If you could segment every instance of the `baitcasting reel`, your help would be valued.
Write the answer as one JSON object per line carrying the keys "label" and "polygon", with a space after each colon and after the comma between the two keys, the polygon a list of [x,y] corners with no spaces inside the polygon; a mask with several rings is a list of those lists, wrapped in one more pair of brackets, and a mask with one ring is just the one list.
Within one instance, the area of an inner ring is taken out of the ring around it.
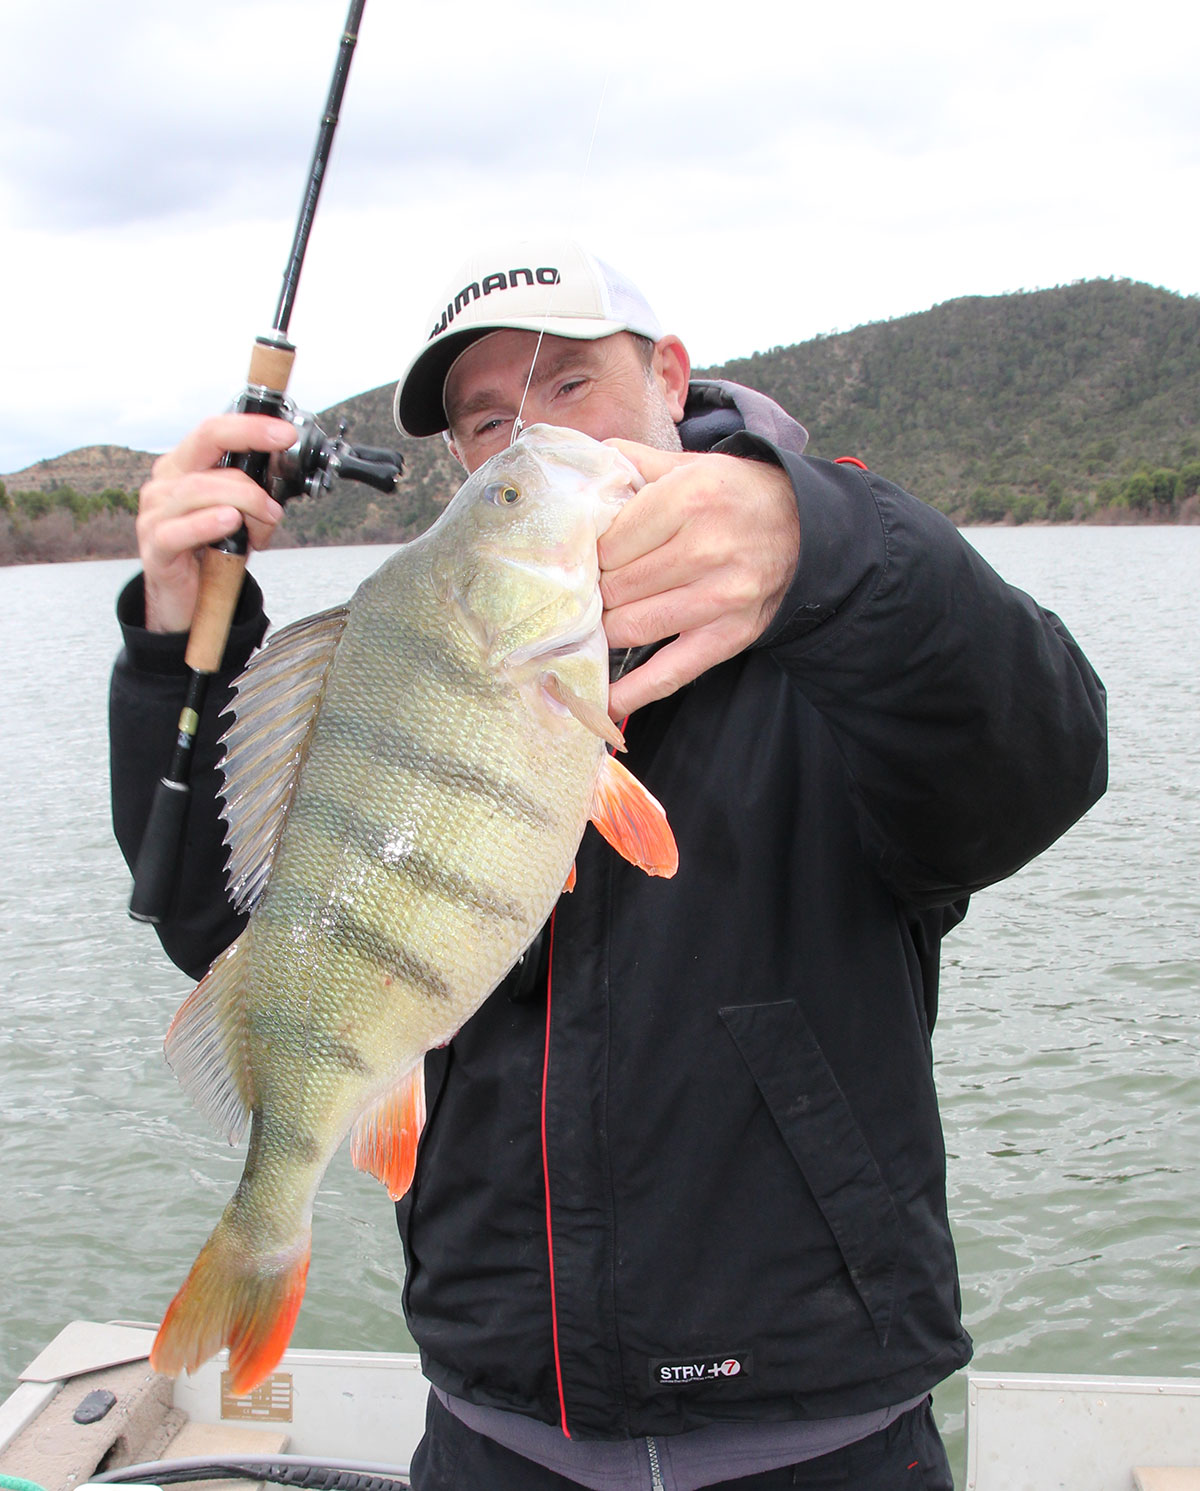
{"label": "baitcasting reel", "polygon": [[262,387],[247,389],[236,404],[237,410],[266,414],[286,419],[296,427],[300,439],[285,451],[271,454],[256,452],[228,455],[226,463],[244,470],[281,505],[298,496],[318,496],[330,489],[334,477],[359,482],[385,493],[395,492],[404,466],[402,454],[392,449],[350,445],[345,439],[347,420],[340,420],[336,436],[330,439],[312,414],[298,409],[290,399],[275,390]]}
{"label": "baitcasting reel", "polygon": [[271,495],[282,503],[299,495],[317,496],[329,489],[334,477],[363,483],[384,493],[395,492],[404,467],[402,455],[396,450],[349,444],[345,439],[347,420],[340,419],[336,436],[331,440],[317,423],[314,415],[295,410],[290,417],[301,434],[298,444],[275,456],[270,467],[272,482]]}

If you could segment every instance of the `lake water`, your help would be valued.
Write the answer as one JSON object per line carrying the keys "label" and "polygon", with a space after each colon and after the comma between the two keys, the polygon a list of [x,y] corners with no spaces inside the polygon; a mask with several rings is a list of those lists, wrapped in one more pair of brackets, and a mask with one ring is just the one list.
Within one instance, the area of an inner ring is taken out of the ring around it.
{"label": "lake water", "polygon": [[[966,1313],[981,1369],[1176,1375],[1200,1369],[1200,528],[974,529],[967,536],[1005,576],[1060,614],[1084,645],[1111,693],[1112,787],[1087,820],[1013,880],[977,896],[966,922],[946,943],[941,1017],[935,1039]],[[163,959],[152,932],[127,920],[128,875],[109,836],[105,734],[107,676],[118,641],[111,601],[135,564],[116,562],[0,569],[0,636],[9,676],[0,724],[0,1219],[0,1396],[44,1342],[71,1318],[157,1320],[241,1172],[242,1155],[217,1141],[180,1092],[161,1057],[161,1036],[188,982]],[[318,1197],[310,1285],[294,1344],[410,1350],[399,1308],[401,1265],[390,1205],[376,1182],[355,1173],[339,1154]],[[279,624],[344,598],[387,552],[376,548],[268,552],[254,560]],[[938,1391],[938,1414],[959,1456],[964,1393],[961,1377]]]}

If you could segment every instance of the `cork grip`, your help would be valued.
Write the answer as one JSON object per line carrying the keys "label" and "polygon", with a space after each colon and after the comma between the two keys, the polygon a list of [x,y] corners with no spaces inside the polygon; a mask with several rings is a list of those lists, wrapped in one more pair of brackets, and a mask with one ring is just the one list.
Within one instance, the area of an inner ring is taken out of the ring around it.
{"label": "cork grip", "polygon": [[209,674],[217,672],[220,666],[240,593],[246,562],[246,555],[232,554],[213,547],[207,547],[200,553],[200,585],[198,602],[190,631],[185,660],[188,667],[197,672]]}
{"label": "cork grip", "polygon": [[248,384],[263,387],[282,393],[286,393],[295,356],[295,349],[289,345],[279,346],[260,339],[255,342],[252,352],[248,376]]}

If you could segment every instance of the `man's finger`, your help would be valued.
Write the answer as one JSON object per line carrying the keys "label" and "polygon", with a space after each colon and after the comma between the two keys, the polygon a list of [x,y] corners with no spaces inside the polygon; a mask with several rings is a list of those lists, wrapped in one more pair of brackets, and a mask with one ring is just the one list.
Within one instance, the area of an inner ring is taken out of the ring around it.
{"label": "man's finger", "polygon": [[728,590],[706,583],[683,584],[671,589],[653,592],[604,611],[604,627],[610,646],[615,648],[645,645],[723,622],[732,630],[739,629],[746,632],[745,645],[754,639],[743,617],[749,614],[744,607],[736,607]]}
{"label": "man's finger", "polygon": [[644,663],[611,686],[608,709],[613,720],[619,720],[648,703],[668,697],[712,667],[736,654],[742,648],[716,627],[686,633],[656,652]]}
{"label": "man's finger", "polygon": [[242,513],[234,507],[206,507],[166,520],[157,526],[152,537],[147,540],[147,552],[144,558],[154,566],[165,566],[174,562],[179,556],[216,541],[236,531],[242,522]]}
{"label": "man's finger", "polygon": [[646,482],[653,482],[677,467],[693,463],[699,458],[697,453],[678,451],[665,451],[636,442],[613,437],[601,442],[621,452],[635,465]]}
{"label": "man's finger", "polygon": [[682,515],[676,503],[670,501],[670,491],[655,483],[649,483],[624,503],[599,541],[598,558],[602,573],[611,574],[663,548],[678,534],[682,525]]}
{"label": "man's finger", "polygon": [[273,416],[249,414],[224,414],[205,421],[182,440],[180,444],[157,461],[153,473],[155,477],[209,469],[217,465],[226,453],[259,450],[271,452],[287,449],[297,438],[297,431],[290,422]]}
{"label": "man's finger", "polygon": [[238,507],[265,520],[276,519],[282,514],[282,508],[268,493],[240,469],[231,466],[188,471],[169,477],[153,477],[142,487],[142,506],[147,512],[177,514],[207,506],[225,505]]}

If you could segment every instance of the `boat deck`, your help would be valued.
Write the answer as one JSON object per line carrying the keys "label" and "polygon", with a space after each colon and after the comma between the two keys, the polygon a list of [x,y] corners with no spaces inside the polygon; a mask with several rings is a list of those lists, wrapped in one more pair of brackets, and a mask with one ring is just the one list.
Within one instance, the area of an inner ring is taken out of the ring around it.
{"label": "boat deck", "polygon": [[[76,1322],[66,1327],[22,1374],[20,1386],[0,1407],[0,1474],[25,1479],[49,1491],[76,1491],[99,1473],[167,1458],[295,1455],[316,1462],[339,1461],[404,1474],[422,1431],[427,1387],[414,1354],[289,1349],[271,1377],[246,1398],[231,1393],[222,1356],[174,1382],[151,1371],[147,1358],[156,1331],[152,1325]],[[975,1372],[968,1375],[966,1491],[1200,1491],[1200,1379]]]}

